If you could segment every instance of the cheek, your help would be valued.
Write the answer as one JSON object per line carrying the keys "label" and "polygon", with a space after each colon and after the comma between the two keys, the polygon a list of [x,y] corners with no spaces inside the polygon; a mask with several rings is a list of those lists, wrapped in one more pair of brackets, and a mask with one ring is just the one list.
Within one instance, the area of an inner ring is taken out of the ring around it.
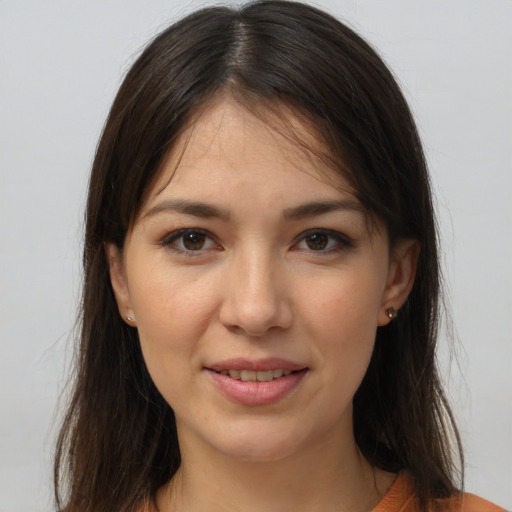
{"label": "cheek", "polygon": [[211,291],[215,288],[209,285],[208,279],[197,280],[185,273],[172,272],[165,268],[153,268],[151,273],[136,275],[131,279],[131,295],[142,352],[149,372],[157,387],[168,401],[172,400],[169,394],[191,370],[195,363],[198,364],[196,357],[204,333],[208,328],[216,308],[216,299]]}
{"label": "cheek", "polygon": [[381,306],[381,290],[380,281],[375,279],[337,279],[333,278],[317,286],[309,286],[301,291],[302,303],[301,309],[319,329],[325,330],[328,338],[347,337],[351,334],[375,332],[377,326],[378,316]]}
{"label": "cheek", "polygon": [[213,288],[206,275],[200,279],[192,274],[174,269],[169,269],[165,264],[161,268],[155,267],[146,274],[135,275],[130,281],[133,285],[130,289],[130,294],[141,338],[146,338],[155,342],[167,340],[177,343],[188,338],[192,332],[201,331],[207,324],[215,307],[215,299],[212,293]]}
{"label": "cheek", "polygon": [[316,340],[315,348],[320,364],[326,368],[329,378],[349,387],[355,392],[366,371],[374,346],[380,302],[379,285],[378,281],[370,279],[366,281],[360,280],[333,280],[314,293],[310,288],[307,297],[307,304],[303,308],[306,317],[305,322],[309,327],[309,336]]}

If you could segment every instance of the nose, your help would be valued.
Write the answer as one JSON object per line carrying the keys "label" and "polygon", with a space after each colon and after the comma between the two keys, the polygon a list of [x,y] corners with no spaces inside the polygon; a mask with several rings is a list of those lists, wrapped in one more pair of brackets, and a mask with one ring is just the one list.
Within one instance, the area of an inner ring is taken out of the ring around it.
{"label": "nose", "polygon": [[240,332],[252,337],[262,337],[270,331],[287,329],[292,324],[292,311],[289,288],[284,281],[283,272],[280,272],[279,264],[271,256],[258,253],[254,251],[250,254],[241,254],[227,266],[224,284],[225,291],[220,309],[219,317],[221,322],[226,328]]}

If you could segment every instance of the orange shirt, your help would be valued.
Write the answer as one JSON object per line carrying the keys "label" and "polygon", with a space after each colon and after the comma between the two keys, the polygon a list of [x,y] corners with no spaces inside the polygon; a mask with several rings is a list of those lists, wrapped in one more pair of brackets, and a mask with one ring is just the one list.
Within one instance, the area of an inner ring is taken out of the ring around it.
{"label": "orange shirt", "polygon": [[[400,473],[382,500],[372,512],[420,512],[416,498],[412,487],[403,473]],[[506,512],[504,509],[484,499],[469,493],[465,493],[459,497],[442,500],[443,508],[444,512]]]}
{"label": "orange shirt", "polygon": [[[391,486],[379,504],[374,508],[372,512],[427,512],[420,510],[412,487],[407,478],[403,473],[399,473]],[[445,512],[507,512],[506,510],[484,499],[469,493],[465,493],[460,496],[440,501],[444,506],[440,508]],[[137,512],[156,512],[156,507],[149,503],[145,503],[141,507],[136,509]]]}

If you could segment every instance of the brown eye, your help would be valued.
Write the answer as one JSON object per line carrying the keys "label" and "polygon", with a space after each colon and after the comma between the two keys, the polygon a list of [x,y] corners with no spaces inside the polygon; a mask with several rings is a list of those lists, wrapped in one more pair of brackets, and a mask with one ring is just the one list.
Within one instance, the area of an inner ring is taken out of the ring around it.
{"label": "brown eye", "polygon": [[183,246],[186,250],[195,251],[202,249],[205,245],[206,237],[203,233],[192,232],[182,235],[182,240]]}
{"label": "brown eye", "polygon": [[303,251],[316,252],[322,254],[334,254],[354,247],[354,241],[341,232],[325,229],[313,229],[303,233],[298,241],[293,245],[292,250],[297,251]]}
{"label": "brown eye", "polygon": [[318,251],[324,250],[327,246],[329,242],[329,236],[325,233],[317,232],[306,236],[304,240],[309,250]]}
{"label": "brown eye", "polygon": [[201,253],[209,250],[220,249],[220,246],[215,242],[213,238],[208,232],[198,229],[183,229],[170,234],[169,236],[162,240],[162,245],[176,252],[190,255],[193,253]]}

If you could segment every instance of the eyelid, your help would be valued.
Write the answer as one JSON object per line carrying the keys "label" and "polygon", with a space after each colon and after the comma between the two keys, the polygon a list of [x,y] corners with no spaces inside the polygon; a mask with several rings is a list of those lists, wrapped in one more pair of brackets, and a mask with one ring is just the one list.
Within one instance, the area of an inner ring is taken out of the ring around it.
{"label": "eyelid", "polygon": [[[207,230],[200,228],[181,228],[166,234],[161,240],[159,244],[179,254],[189,256],[198,256],[212,250],[223,250],[223,249],[216,236]],[[353,239],[339,231],[323,228],[313,228],[300,233],[293,241],[290,248],[291,251],[305,251],[319,255],[339,252],[351,248],[355,246]],[[210,241],[209,245],[214,244],[214,247],[202,247],[196,250],[188,249],[185,247],[179,247],[174,243],[186,234],[198,234],[204,237]],[[310,235],[319,234],[327,236],[334,240],[334,246],[316,250],[306,247],[302,248],[298,247]]]}
{"label": "eyelid", "polygon": [[[350,237],[343,233],[335,230],[323,228],[313,228],[301,233],[292,243],[291,250],[303,250],[318,254],[336,252],[355,247],[354,241]],[[297,246],[309,236],[314,234],[322,234],[334,238],[337,242],[336,247],[320,250],[306,249],[297,249]]]}
{"label": "eyelid", "polygon": [[[216,237],[208,231],[200,228],[181,228],[165,235],[160,242],[161,245],[177,253],[189,256],[196,256],[210,250],[221,250],[222,248]],[[203,248],[196,250],[191,250],[178,247],[172,243],[179,239],[186,234],[198,234],[204,236],[210,240],[215,244],[215,248],[207,247],[209,248]]]}

